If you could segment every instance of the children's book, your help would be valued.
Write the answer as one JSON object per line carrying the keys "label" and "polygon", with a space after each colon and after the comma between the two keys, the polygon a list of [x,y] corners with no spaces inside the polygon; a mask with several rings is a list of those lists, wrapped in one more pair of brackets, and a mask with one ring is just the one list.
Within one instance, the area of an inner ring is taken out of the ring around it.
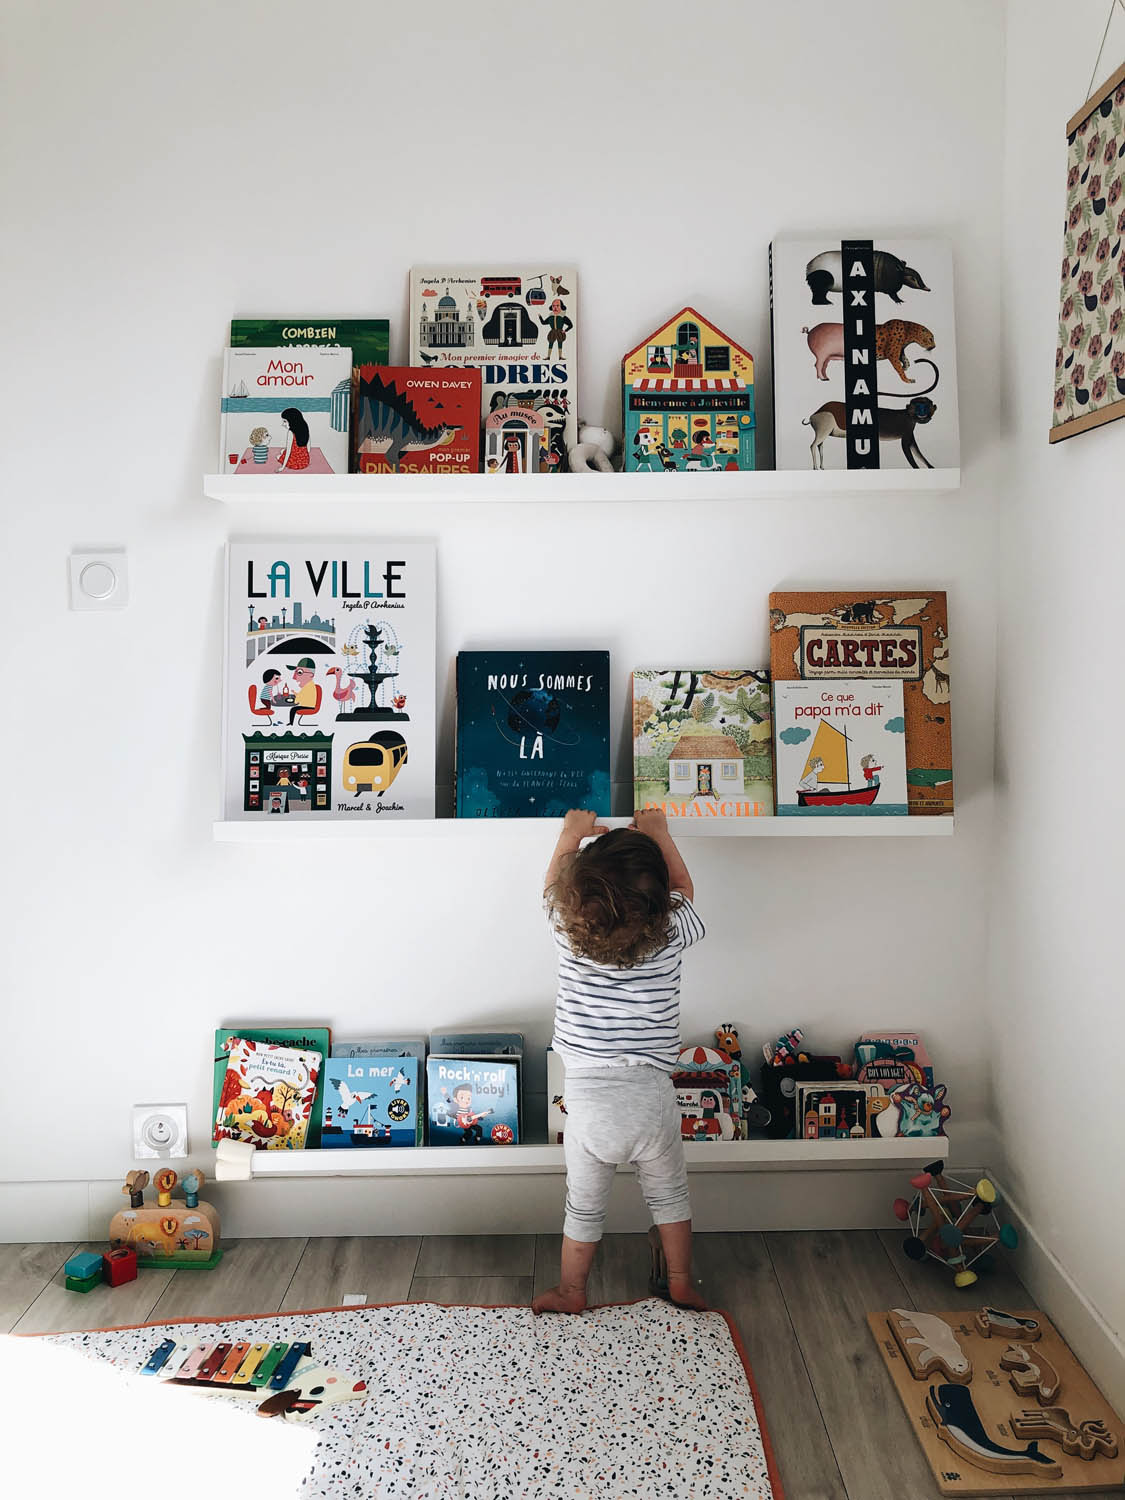
{"label": "children's book", "polygon": [[289,816],[324,821],[433,818],[435,778],[435,551],[430,543],[312,541],[232,543],[228,550],[228,600],[224,732],[224,816],[236,820]]}
{"label": "children's book", "polygon": [[871,1109],[871,1095],[880,1091],[860,1083],[840,1082],[831,1084],[797,1085],[795,1112],[799,1136],[810,1140],[865,1139],[873,1134],[874,1114]]}
{"label": "children's book", "polygon": [[774,807],[771,738],[770,677],[768,671],[666,668],[637,670],[633,675],[634,786],[636,808],[660,808],[672,824],[676,818],[735,818],[772,815]]}
{"label": "children's book", "polygon": [[561,817],[572,807],[588,808],[603,816],[610,815],[609,700],[609,655],[608,651],[474,651],[457,653],[457,782],[456,813],[458,817]]}
{"label": "children's book", "polygon": [[247,319],[231,320],[231,347],[341,347],[352,351],[352,427],[351,468],[355,471],[354,416],[360,365],[385,365],[389,358],[389,322],[385,319]]}
{"label": "children's book", "polygon": [[499,1058],[479,1059],[457,1054],[439,1055],[431,1053],[426,1061],[428,1140],[430,1145],[506,1145],[520,1140],[518,1068],[517,1062]]}
{"label": "children's book", "polygon": [[352,356],[349,348],[293,348],[278,346],[263,348],[232,348],[225,351],[221,411],[219,473],[234,475],[301,473],[310,475],[348,472],[350,415],[352,404]]}
{"label": "children's book", "polygon": [[577,443],[577,286],[575,269],[550,263],[520,268],[413,268],[410,279],[410,365],[471,366],[481,370],[481,421],[502,408],[532,409],[545,425],[532,442],[528,425],[513,414],[508,428],[513,440],[506,442],[503,427],[494,437],[494,451],[486,454],[486,468],[493,472],[566,471],[568,449]]}
{"label": "children's book", "polygon": [[416,1058],[423,1066],[428,1048],[427,1038],[422,1035],[408,1035],[338,1040],[333,1048],[332,1056],[336,1058],[374,1058],[407,1056]]}
{"label": "children's book", "polygon": [[841,679],[779,682],[774,684],[777,814],[791,816],[904,816],[908,815],[902,683],[897,680]]}
{"label": "children's book", "polygon": [[415,1056],[364,1058],[331,1055],[324,1066],[325,1079],[322,1142],[324,1148],[421,1145],[422,1141],[422,1118],[419,1106],[419,1062]]}
{"label": "children's book", "polygon": [[922,1038],[914,1031],[906,1029],[896,1032],[865,1032],[855,1044],[855,1056],[858,1082],[882,1084],[888,1094],[900,1084],[916,1083],[932,1092],[935,1080],[932,1062]]}
{"label": "children's book", "polygon": [[672,1080],[681,1114],[681,1135],[686,1140],[711,1141],[740,1139],[741,1133],[742,1093],[740,1065],[726,1054],[711,1048],[697,1047],[684,1049],[678,1057]]}
{"label": "children's book", "polygon": [[365,364],[359,370],[355,421],[356,467],[359,472],[478,472],[480,446],[480,370],[377,366]]}
{"label": "children's book", "polygon": [[[331,1030],[327,1027],[319,1026],[297,1027],[264,1027],[249,1025],[223,1027],[216,1030],[214,1036],[212,1120],[212,1145],[227,1135],[219,1126],[220,1103],[232,1045],[239,1039],[328,1056],[331,1048]],[[320,1126],[323,1096],[323,1073],[317,1077],[317,1088],[310,1120],[306,1146],[319,1147]]]}
{"label": "children's book", "polygon": [[215,1132],[218,1137],[247,1141],[259,1149],[297,1150],[306,1147],[323,1059],[323,1053],[261,1043],[243,1037],[232,1039],[215,1120]]}
{"label": "children's book", "polygon": [[874,590],[777,592],[769,595],[771,667],[774,684],[799,679],[821,683],[827,690],[836,679],[897,679],[902,681],[909,811],[913,814],[952,814],[954,802],[950,710],[950,656],[945,592],[926,590],[898,594]]}
{"label": "children's book", "polygon": [[829,236],[774,240],[770,255],[775,447],[777,469],[944,468],[960,465],[951,250],[947,239],[886,237],[845,239]]}

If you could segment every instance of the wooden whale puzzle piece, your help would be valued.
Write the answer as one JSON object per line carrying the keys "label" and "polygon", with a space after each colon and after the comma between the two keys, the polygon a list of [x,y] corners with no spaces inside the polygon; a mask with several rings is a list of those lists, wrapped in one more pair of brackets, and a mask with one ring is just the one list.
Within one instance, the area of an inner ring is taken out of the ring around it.
{"label": "wooden whale puzzle piece", "polygon": [[1061,1383],[1059,1375],[1053,1365],[1038,1351],[1033,1353],[1019,1344],[1010,1344],[999,1360],[1000,1368],[1008,1372],[1011,1385],[1023,1397],[1034,1396],[1041,1406],[1050,1406],[1058,1396]]}
{"label": "wooden whale puzzle piece", "polygon": [[1015,1314],[993,1307],[983,1307],[975,1315],[974,1321],[978,1331],[984,1338],[989,1338],[993,1335],[1017,1338],[1023,1343],[1029,1343],[1041,1339],[1042,1327],[1038,1320],[1020,1317]]}
{"label": "wooden whale puzzle piece", "polygon": [[1091,1461],[1099,1454],[1107,1458],[1116,1458],[1118,1451],[1118,1440],[1101,1419],[1090,1419],[1075,1423],[1063,1407],[1023,1409],[1012,1414],[1009,1423],[1013,1436],[1020,1440],[1043,1439],[1058,1442],[1067,1454]]}
{"label": "wooden whale puzzle piece", "polygon": [[895,1308],[887,1317],[888,1325],[915,1379],[922,1380],[940,1374],[953,1383],[968,1385],[973,1377],[972,1363],[962,1349],[951,1326],[944,1319],[933,1314],[909,1309]]}
{"label": "wooden whale puzzle piece", "polygon": [[1061,1465],[1051,1457],[1040,1452],[1034,1440],[1023,1449],[1006,1448],[989,1437],[974,1405],[971,1392],[962,1385],[945,1384],[928,1389],[926,1407],[938,1437],[966,1462],[994,1473],[1008,1475],[1032,1473],[1041,1477],[1058,1478],[1063,1472]]}

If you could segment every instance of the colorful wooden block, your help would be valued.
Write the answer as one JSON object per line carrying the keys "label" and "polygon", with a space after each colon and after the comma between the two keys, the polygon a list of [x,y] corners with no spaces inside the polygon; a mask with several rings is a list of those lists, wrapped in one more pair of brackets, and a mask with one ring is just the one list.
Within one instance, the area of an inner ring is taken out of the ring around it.
{"label": "colorful wooden block", "polygon": [[122,1246],[110,1251],[102,1257],[102,1278],[109,1286],[119,1286],[136,1279],[138,1272],[138,1263],[135,1251],[128,1247]]}
{"label": "colorful wooden block", "polygon": [[73,1256],[64,1263],[64,1271],[67,1277],[84,1280],[92,1276],[100,1276],[102,1267],[102,1257],[100,1253],[83,1252]]}
{"label": "colorful wooden block", "polygon": [[67,1275],[65,1279],[65,1286],[67,1290],[82,1293],[88,1292],[102,1284],[100,1269],[91,1276],[84,1278],[75,1277]]}

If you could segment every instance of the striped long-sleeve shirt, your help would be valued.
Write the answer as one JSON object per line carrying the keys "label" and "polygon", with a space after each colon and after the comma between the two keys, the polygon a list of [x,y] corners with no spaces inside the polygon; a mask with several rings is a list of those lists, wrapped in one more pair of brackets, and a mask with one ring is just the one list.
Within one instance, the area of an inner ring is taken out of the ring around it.
{"label": "striped long-sleeve shirt", "polygon": [[555,926],[559,965],[553,1047],[569,1068],[648,1064],[673,1071],[680,1051],[679,1008],[681,957],[684,950],[703,937],[706,930],[690,902],[682,896],[675,904],[670,918],[670,939],[664,947],[631,968],[619,968],[597,963],[572,951],[564,934]]}

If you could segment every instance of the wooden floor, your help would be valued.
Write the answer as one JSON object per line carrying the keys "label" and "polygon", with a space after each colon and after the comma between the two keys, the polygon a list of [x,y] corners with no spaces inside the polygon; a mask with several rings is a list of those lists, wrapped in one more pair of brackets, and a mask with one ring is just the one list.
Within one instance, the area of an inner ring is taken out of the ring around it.
{"label": "wooden floor", "polygon": [[[901,1306],[939,1310],[972,1304],[937,1266],[915,1264],[901,1255],[901,1233],[851,1232],[709,1234],[696,1238],[696,1265],[712,1303],[734,1315],[755,1374],[788,1500],[935,1500],[936,1491],[864,1320],[866,1311]],[[346,1293],[365,1293],[368,1302],[429,1301],[469,1304],[524,1303],[557,1280],[560,1244],[558,1236],[502,1236],[244,1240],[230,1244],[215,1271],[143,1272],[134,1283],[81,1295],[65,1291],[61,1267],[76,1250],[102,1248],[69,1244],[0,1245],[0,1331],[28,1333],[123,1325],[191,1316],[232,1316],[338,1305]],[[609,1235],[602,1243],[589,1289],[593,1302],[627,1301],[647,1295],[647,1243],[641,1235]],[[981,1280],[977,1300],[1003,1306],[1033,1305],[1014,1275],[999,1269]]]}

